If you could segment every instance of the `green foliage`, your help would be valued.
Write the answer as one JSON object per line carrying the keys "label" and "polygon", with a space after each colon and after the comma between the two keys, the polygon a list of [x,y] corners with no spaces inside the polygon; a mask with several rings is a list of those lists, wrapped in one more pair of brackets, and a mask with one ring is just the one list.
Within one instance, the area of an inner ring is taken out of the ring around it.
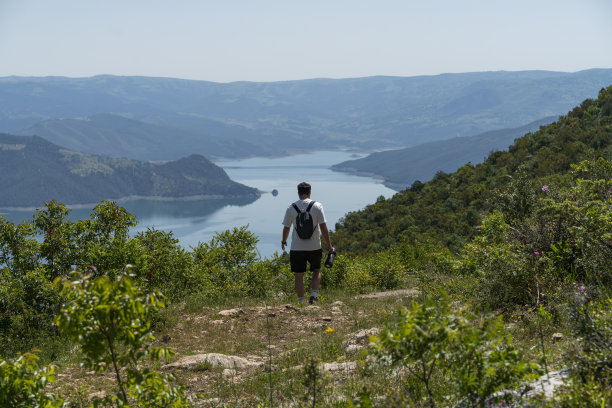
{"label": "green foliage", "polygon": [[46,266],[50,279],[52,280],[68,271],[77,258],[75,237],[77,233],[75,224],[66,220],[70,210],[63,205],[53,200],[45,204],[45,208],[37,210],[37,212],[34,216],[34,225],[44,238],[40,248],[40,254],[46,261]]}
{"label": "green foliage", "polygon": [[147,230],[136,235],[137,251],[138,255],[133,268],[137,275],[142,287],[150,291],[163,288],[166,295],[171,299],[177,299],[192,291],[195,279],[192,273],[192,257],[178,243],[172,232],[166,232],[149,228]]}
{"label": "green foliage", "polygon": [[521,246],[511,238],[511,230],[501,213],[494,213],[484,221],[480,230],[481,234],[465,247],[465,254],[459,266],[459,272],[476,275],[479,281],[479,301],[493,308],[501,308],[519,304],[526,304],[534,299],[535,283],[534,269],[530,267],[530,262],[534,256],[527,254]]}
{"label": "green foliage", "polygon": [[[400,310],[398,321],[395,325],[382,331],[381,336],[375,340],[378,357],[406,369],[405,391],[404,398],[417,406],[425,401],[432,407],[450,399],[457,401],[464,400],[471,406],[484,407],[485,401],[495,392],[514,384],[519,380],[536,371],[537,367],[522,360],[518,352],[512,345],[510,338],[504,331],[501,319],[480,318],[464,310],[452,310],[447,298],[444,296],[438,299],[428,299],[423,303],[413,302],[411,306]],[[450,382],[439,381],[443,378],[452,378]]]}
{"label": "green foliage", "polygon": [[79,345],[84,357],[83,367],[99,372],[110,370],[114,371],[118,390],[114,396],[109,396],[102,403],[114,402],[119,406],[129,406],[132,402],[140,406],[163,407],[180,407],[188,406],[181,390],[170,384],[170,379],[147,369],[139,369],[138,364],[145,358],[155,361],[170,355],[171,350],[160,347],[151,347],[150,343],[153,338],[150,321],[153,316],[164,304],[162,295],[156,291],[143,296],[127,275],[121,275],[118,280],[114,281],[105,276],[94,279],[77,274],[73,281],[57,279],[56,284],[60,286],[65,302],[57,322],[60,329]]}
{"label": "green foliage", "polygon": [[34,269],[38,264],[40,256],[40,245],[34,238],[36,235],[35,227],[30,223],[24,223],[16,225],[8,221],[2,216],[0,216],[0,268],[7,268],[11,274],[16,275],[21,272]]}
{"label": "green foliage", "polygon": [[17,275],[11,273],[10,268],[0,269],[0,340],[6,355],[11,355],[21,350],[39,346],[41,337],[55,335],[56,331],[52,321],[59,310],[59,295],[48,280],[44,269],[40,268]]}
{"label": "green foliage", "polygon": [[570,382],[562,390],[557,405],[563,407],[601,407],[612,402],[612,297],[596,302],[586,301],[584,288],[577,288],[577,300],[572,310],[571,322],[574,334],[578,340],[578,344],[568,355],[568,362],[572,370]]}
{"label": "green foliage", "polygon": [[245,226],[215,234],[209,242],[199,244],[193,251],[196,284],[211,296],[216,297],[252,296],[263,296],[266,290],[265,284],[270,281],[260,274],[261,268],[256,266],[257,255],[256,248],[257,239]]}
{"label": "green foliage", "polygon": [[49,384],[55,382],[55,370],[52,366],[40,368],[38,361],[39,359],[37,355],[33,353],[26,353],[13,360],[4,360],[0,359],[0,406],[4,407],[19,408],[49,408],[65,406],[62,400],[57,397],[45,392],[45,387]]}
{"label": "green foliage", "polygon": [[543,185],[538,188],[526,182],[522,173],[512,180],[506,192],[501,193],[501,207],[503,211],[490,214],[481,225],[479,233],[464,249],[458,270],[463,273],[477,276],[480,280],[481,302],[493,308],[512,308],[516,305],[546,303],[576,283],[585,284],[591,292],[601,291],[612,283],[612,269],[609,261],[612,257],[612,214],[610,210],[611,166],[607,160],[601,158],[591,161],[584,161],[572,168],[573,181],[566,187]]}
{"label": "green foliage", "polygon": [[[454,251],[459,251],[465,243],[473,238],[482,215],[496,208],[501,209],[514,219],[533,210],[533,200],[541,186],[552,182],[542,183],[543,178],[556,178],[563,184],[569,181],[568,175],[571,170],[571,164],[595,157],[602,157],[608,160],[612,159],[612,116],[609,107],[612,103],[612,87],[600,91],[598,99],[586,101],[566,116],[534,133],[529,133],[516,140],[509,150],[491,153],[485,162],[474,166],[468,163],[452,174],[439,172],[434,178],[424,184],[415,183],[413,187],[399,192],[392,198],[369,205],[364,210],[347,214],[337,225],[332,237],[336,246],[351,254],[375,253],[394,243],[431,238]],[[506,201],[497,197],[499,192],[506,192]]]}
{"label": "green foliage", "polygon": [[379,253],[373,256],[351,257],[342,256],[342,255],[337,256],[333,268],[323,270],[321,284],[323,288],[342,288],[347,290],[352,293],[364,293],[372,289],[383,290],[394,289],[405,285],[408,279],[408,273],[399,250],[395,249],[390,249]]}

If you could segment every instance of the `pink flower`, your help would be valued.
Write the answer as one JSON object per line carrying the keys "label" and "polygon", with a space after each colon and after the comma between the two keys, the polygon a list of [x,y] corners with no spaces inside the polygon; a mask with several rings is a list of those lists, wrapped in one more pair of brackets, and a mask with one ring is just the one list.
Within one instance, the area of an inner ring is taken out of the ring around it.
{"label": "pink flower", "polygon": [[541,187],[542,191],[548,191],[549,187],[548,185],[545,185]]}

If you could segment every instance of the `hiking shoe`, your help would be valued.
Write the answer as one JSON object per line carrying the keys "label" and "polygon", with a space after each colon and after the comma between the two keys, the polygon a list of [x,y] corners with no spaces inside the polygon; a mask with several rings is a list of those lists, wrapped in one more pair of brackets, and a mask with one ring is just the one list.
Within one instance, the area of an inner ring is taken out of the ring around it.
{"label": "hiking shoe", "polygon": [[311,305],[315,303],[318,300],[317,297],[313,296],[310,296],[309,300],[309,304],[311,304]]}

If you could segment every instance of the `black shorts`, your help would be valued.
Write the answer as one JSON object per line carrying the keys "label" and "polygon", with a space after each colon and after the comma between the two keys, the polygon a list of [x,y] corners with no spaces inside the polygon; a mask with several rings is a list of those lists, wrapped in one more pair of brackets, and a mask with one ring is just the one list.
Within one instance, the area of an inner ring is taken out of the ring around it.
{"label": "black shorts", "polygon": [[301,273],[306,272],[307,262],[310,263],[310,271],[316,270],[321,268],[322,253],[322,249],[318,249],[316,250],[305,251],[303,250],[299,251],[291,250],[290,255],[291,271],[297,273]]}

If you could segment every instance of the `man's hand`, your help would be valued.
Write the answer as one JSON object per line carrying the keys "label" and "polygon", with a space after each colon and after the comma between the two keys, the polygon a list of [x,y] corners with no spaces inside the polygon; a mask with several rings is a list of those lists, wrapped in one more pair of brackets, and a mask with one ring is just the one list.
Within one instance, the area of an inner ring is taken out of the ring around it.
{"label": "man's hand", "polygon": [[283,229],[282,235],[281,246],[284,252],[287,245],[287,240],[289,235],[290,229],[290,227],[286,227],[286,225]]}

